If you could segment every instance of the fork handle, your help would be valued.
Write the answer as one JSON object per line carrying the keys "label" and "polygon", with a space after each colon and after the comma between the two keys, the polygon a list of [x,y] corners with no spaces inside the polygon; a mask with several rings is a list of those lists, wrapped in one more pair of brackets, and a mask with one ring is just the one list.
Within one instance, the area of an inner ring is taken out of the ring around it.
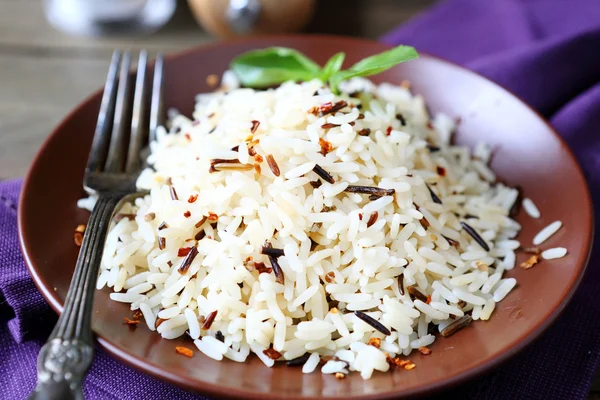
{"label": "fork handle", "polygon": [[73,276],[65,302],[64,309],[46,344],[42,348],[38,357],[37,372],[37,386],[30,395],[29,400],[59,400],[83,399],[81,387],[85,374],[91,364],[93,356],[93,344],[91,328],[91,319],[94,291],[107,233],[113,212],[124,194],[100,194],[89,220],[85,233]]}

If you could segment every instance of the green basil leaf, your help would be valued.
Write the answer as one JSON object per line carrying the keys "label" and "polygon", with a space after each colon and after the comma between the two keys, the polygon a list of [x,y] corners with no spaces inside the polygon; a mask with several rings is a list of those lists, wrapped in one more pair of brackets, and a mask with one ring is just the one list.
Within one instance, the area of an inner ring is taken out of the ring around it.
{"label": "green basil leaf", "polygon": [[326,82],[331,76],[340,71],[345,58],[345,52],[339,52],[332,56],[327,62],[323,68],[321,78],[323,82]]}
{"label": "green basil leaf", "polygon": [[398,64],[417,58],[418,54],[414,48],[409,46],[399,46],[389,50],[366,58],[356,63],[347,70],[336,72],[330,79],[330,85],[333,91],[337,91],[337,87],[341,81],[349,79],[353,77],[362,76],[371,76],[382,72]]}
{"label": "green basil leaf", "polygon": [[233,71],[244,86],[258,88],[272,86],[289,80],[298,81],[307,81],[320,76],[321,70],[320,66],[310,59],[301,53],[293,49],[281,47],[272,47],[266,49],[249,51],[238,56],[233,59],[230,66]]}

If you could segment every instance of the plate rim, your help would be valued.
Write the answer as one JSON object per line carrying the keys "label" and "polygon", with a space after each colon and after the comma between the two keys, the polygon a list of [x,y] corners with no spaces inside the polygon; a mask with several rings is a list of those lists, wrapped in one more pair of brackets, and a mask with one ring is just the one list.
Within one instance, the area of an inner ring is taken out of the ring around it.
{"label": "plate rim", "polygon": [[[557,307],[552,310],[547,317],[535,326],[517,343],[504,352],[479,363],[468,370],[448,376],[426,387],[416,387],[400,393],[408,399],[438,393],[444,389],[454,387],[479,376],[504,363],[529,346],[561,316],[579,287],[588,267],[592,251],[595,234],[595,218],[593,204],[589,185],[581,166],[571,149],[564,139],[545,117],[515,93],[481,74],[442,57],[419,51],[420,57],[432,59],[463,71],[485,81],[513,98],[535,116],[558,140],[561,148],[574,162],[576,172],[583,183],[585,195],[583,199],[587,206],[587,212],[590,216],[585,230],[590,233],[581,238],[586,242],[587,252],[575,280]],[[87,106],[102,92],[103,88],[99,88],[70,110],[51,131],[37,151],[24,179],[19,197],[17,219],[19,243],[27,269],[33,280],[36,287],[53,310],[60,316],[63,309],[63,304],[56,294],[38,272],[32,258],[27,249],[27,243],[24,233],[24,206],[37,165],[51,143],[66,123],[83,108]],[[100,345],[112,357],[138,370],[162,381],[199,393],[219,398],[260,399],[278,399],[277,394],[252,392],[229,387],[225,388],[212,383],[206,384],[200,389],[195,380],[176,375],[156,364],[138,357],[94,331],[94,334]],[[307,40],[330,39],[347,40],[389,48],[395,46],[374,40],[333,34],[306,34],[297,34],[259,35],[201,44],[185,50],[175,52],[165,56],[165,62],[194,53],[229,45],[250,43],[262,40]],[[321,399],[368,399],[377,400],[397,397],[399,393],[391,392],[384,392],[361,396],[352,395],[348,396],[285,396],[293,400]]]}

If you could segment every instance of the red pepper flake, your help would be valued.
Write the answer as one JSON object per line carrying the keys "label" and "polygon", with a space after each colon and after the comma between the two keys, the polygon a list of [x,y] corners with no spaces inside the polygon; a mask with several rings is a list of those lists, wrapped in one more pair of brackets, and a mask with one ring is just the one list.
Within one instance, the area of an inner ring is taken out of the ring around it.
{"label": "red pepper flake", "polygon": [[214,87],[218,84],[219,80],[219,77],[215,74],[211,74],[206,77],[206,82],[210,87]]}
{"label": "red pepper flake", "polygon": [[256,154],[254,157],[255,162],[259,163],[263,162],[263,158],[260,154]]}
{"label": "red pepper flake", "polygon": [[216,310],[209,313],[201,327],[202,330],[206,330],[210,329],[211,326],[218,313],[218,310]]}
{"label": "red pepper flake", "polygon": [[198,194],[193,194],[187,199],[188,203],[194,203],[198,198]]}
{"label": "red pepper flake", "polygon": [[191,358],[193,357],[193,351],[190,349],[185,347],[179,346],[178,345],[175,349],[178,354]]}
{"label": "red pepper flake", "polygon": [[315,107],[311,107],[307,112],[308,113],[317,116],[319,113],[319,107],[317,106],[313,106]]}
{"label": "red pepper flake", "polygon": [[187,256],[189,252],[190,252],[192,248],[190,247],[183,247],[178,249],[178,257],[183,257]]}
{"label": "red pepper flake", "polygon": [[82,224],[81,224],[76,227],[76,228],[74,232],[74,241],[76,245],[76,246],[81,247],[86,226]]}
{"label": "red pepper flake", "polygon": [[143,313],[139,310],[135,310],[133,313],[133,319],[135,320],[139,320],[143,315]]}
{"label": "red pepper flake", "polygon": [[368,128],[365,128],[359,131],[358,130],[358,135],[363,136],[369,136],[371,132],[372,131]]}
{"label": "red pepper flake", "polygon": [[357,120],[361,120],[365,118],[365,115],[361,113],[361,114],[358,115]]}
{"label": "red pepper flake", "polygon": [[261,174],[262,169],[261,168],[260,164],[258,163],[254,163],[254,168],[256,172],[256,173]]}
{"label": "red pepper flake", "polygon": [[166,238],[158,236],[158,246],[160,250],[164,250],[166,246]]}
{"label": "red pepper flake", "polygon": [[328,284],[329,283],[333,282],[335,277],[335,274],[332,270],[325,275],[325,280]]}
{"label": "red pepper flake", "polygon": [[389,125],[386,131],[386,135],[389,136],[390,136],[392,131],[392,127],[390,126]]}
{"label": "red pepper flake", "polygon": [[360,221],[362,221],[363,217],[363,215],[364,214],[360,213],[358,215]]}
{"label": "red pepper flake", "polygon": [[524,262],[520,264],[520,267],[524,269],[529,269],[536,265],[540,260],[540,256],[538,255],[532,255],[529,259]]}
{"label": "red pepper flake", "polygon": [[213,222],[218,220],[218,218],[219,218],[217,214],[213,212],[209,212],[209,214],[207,218],[209,221],[213,221]]}
{"label": "red pepper flake", "polygon": [[323,139],[324,138],[319,138],[319,144],[321,148],[321,149],[320,153],[325,156],[333,150],[333,146],[330,142]]}
{"label": "red pepper flake", "polygon": [[274,360],[276,360],[282,357],[281,353],[277,351],[272,348],[268,348],[268,349],[263,350],[263,353],[271,359]]}
{"label": "red pepper flake", "polygon": [[184,135],[187,140],[191,142],[192,140],[192,139],[189,133],[185,133]]}
{"label": "red pepper flake", "polygon": [[[401,367],[406,369],[407,364],[408,365],[415,365],[409,360],[402,360],[398,357],[393,358],[387,353],[385,353],[386,357],[386,361],[392,366]],[[414,366],[409,368],[409,370],[414,368]]]}
{"label": "red pepper flake", "polygon": [[432,300],[432,298],[430,294],[429,295],[428,293],[427,298],[425,303],[427,304],[430,304]]}
{"label": "red pepper flake", "polygon": [[257,130],[260,124],[260,121],[256,120],[252,120],[251,134],[254,134]]}
{"label": "red pepper flake", "polygon": [[423,346],[418,349],[418,351],[423,355],[430,355],[432,350],[425,346]]}
{"label": "red pepper flake", "polygon": [[436,170],[438,175],[442,177],[446,176],[446,169],[444,167],[438,166],[437,165]]}
{"label": "red pepper flake", "polygon": [[190,218],[191,216],[191,212],[188,210],[186,210],[183,214],[185,218]]}
{"label": "red pepper flake", "polygon": [[380,338],[371,337],[368,342],[367,344],[377,348],[380,348],[381,340]]}
{"label": "red pepper flake", "polygon": [[135,325],[137,325],[141,322],[138,320],[133,320],[126,317],[124,318],[125,324],[132,326]]}
{"label": "red pepper flake", "polygon": [[266,273],[268,274],[272,272],[272,268],[267,267],[265,263],[263,262],[254,262],[254,266],[255,270],[259,272],[259,274]]}
{"label": "red pepper flake", "polygon": [[411,362],[410,362],[404,366],[404,369],[408,371],[414,369],[416,366],[417,365]]}
{"label": "red pepper flake", "polygon": [[257,154],[256,151],[255,151],[253,146],[248,146],[248,152],[249,156],[253,157]]}

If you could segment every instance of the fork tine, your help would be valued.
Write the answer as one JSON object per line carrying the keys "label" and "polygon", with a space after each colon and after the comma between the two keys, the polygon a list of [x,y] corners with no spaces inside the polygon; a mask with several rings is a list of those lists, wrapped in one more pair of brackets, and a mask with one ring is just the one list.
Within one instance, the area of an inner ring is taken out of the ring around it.
{"label": "fork tine", "polygon": [[162,53],[158,53],[156,57],[154,70],[150,117],[149,134],[150,135],[149,140],[152,141],[156,140],[156,131],[157,127],[164,124],[163,95],[164,71],[164,59]]}
{"label": "fork tine", "polygon": [[131,132],[125,173],[132,173],[138,171],[141,165],[140,160],[140,154],[145,134],[147,131],[144,125],[146,110],[146,67],[148,55],[146,50],[142,50],[139,55],[135,88],[131,127]]}
{"label": "fork tine", "polygon": [[91,172],[100,170],[104,164],[110,136],[110,130],[112,126],[112,121],[115,108],[115,104],[117,89],[117,82],[121,53],[116,49],[113,53],[105,84],[92,145],[90,152],[86,171]]}
{"label": "fork tine", "polygon": [[105,169],[106,172],[119,172],[123,169],[125,154],[125,147],[127,139],[126,132],[127,125],[127,120],[131,106],[129,99],[130,95],[130,77],[129,72],[131,61],[131,52],[126,52],[123,57],[120,71],[119,82],[116,101],[112,134]]}

